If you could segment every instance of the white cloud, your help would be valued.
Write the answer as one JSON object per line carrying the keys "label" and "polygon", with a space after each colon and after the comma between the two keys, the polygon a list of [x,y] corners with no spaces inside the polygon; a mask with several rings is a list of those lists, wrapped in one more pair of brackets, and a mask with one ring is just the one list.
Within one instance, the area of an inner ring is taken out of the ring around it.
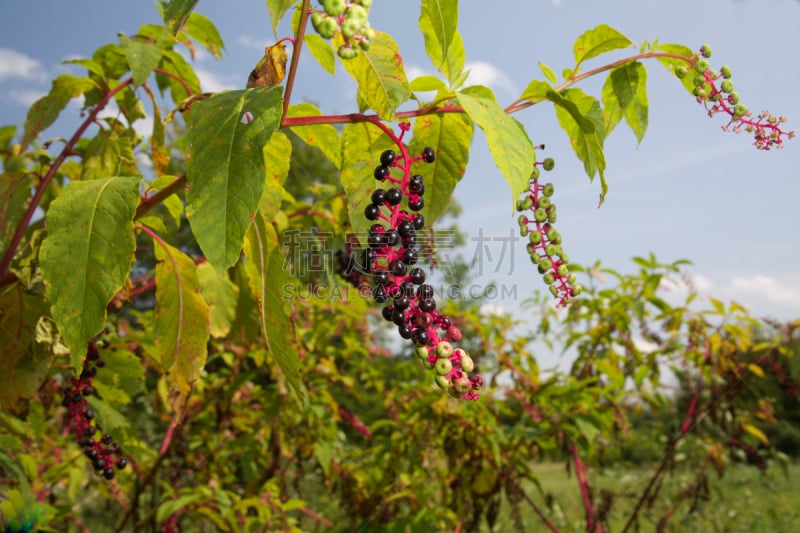
{"label": "white cloud", "polygon": [[199,66],[195,66],[195,72],[200,82],[202,90],[206,92],[219,92],[219,91],[235,89],[244,87],[247,80],[241,80],[237,83],[231,80],[229,76],[219,75]]}
{"label": "white cloud", "polygon": [[469,85],[484,85],[490,87],[494,92],[503,91],[513,96],[517,96],[519,92],[510,77],[502,71],[490,63],[481,61],[468,62],[465,67],[470,73],[466,83]]}
{"label": "white cloud", "polygon": [[800,284],[795,280],[779,280],[773,277],[760,274],[747,277],[743,276],[734,276],[725,288],[725,292],[735,297],[743,299],[756,299],[765,300],[771,303],[791,306],[800,309]]}
{"label": "white cloud", "polygon": [[0,80],[8,78],[16,78],[35,81],[45,81],[47,77],[44,67],[39,61],[13,49],[4,48],[0,48]]}
{"label": "white cloud", "polygon": [[480,306],[479,311],[480,315],[486,317],[497,316],[499,317],[507,315],[509,313],[502,306],[497,304],[486,303]]}
{"label": "white cloud", "polygon": [[421,76],[428,75],[429,73],[425,71],[422,67],[414,64],[408,64],[405,69],[406,70],[407,78],[411,80]]}
{"label": "white cloud", "polygon": [[246,35],[240,35],[237,39],[238,44],[246,48],[254,49],[262,51],[271,43],[264,39],[256,38]]}

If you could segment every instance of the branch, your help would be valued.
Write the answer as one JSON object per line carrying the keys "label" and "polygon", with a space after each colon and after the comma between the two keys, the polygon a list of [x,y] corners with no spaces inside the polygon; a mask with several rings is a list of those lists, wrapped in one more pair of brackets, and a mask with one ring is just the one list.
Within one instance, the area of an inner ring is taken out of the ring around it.
{"label": "branch", "polygon": [[577,445],[573,443],[571,449],[573,457],[574,466],[581,493],[586,515],[586,520],[587,532],[592,532],[603,533],[600,525],[596,523],[596,513],[591,501],[591,497],[589,493],[589,485],[587,468],[579,456],[577,449]]}
{"label": "branch", "polygon": [[41,180],[30,202],[26,211],[9,243],[8,248],[0,261],[0,279],[13,281],[16,277],[10,278],[8,268],[24,235],[34,213],[39,206],[45,191],[52,181],[57,171],[68,156],[72,154],[73,148],[89,126],[93,123],[100,112],[117,93],[132,83],[133,79],[129,77],[107,92],[86,118],[63,148],[59,155],[49,168],[47,172]]}
{"label": "branch", "polygon": [[303,4],[301,8],[301,13],[297,32],[294,40],[290,67],[284,92],[283,108],[282,112],[281,121],[285,120],[290,102],[295,78],[299,62],[300,55],[304,39],[304,36],[310,9],[310,0],[303,0]]}
{"label": "branch", "polygon": [[134,220],[137,220],[146,214],[153,208],[161,203],[168,197],[182,189],[186,186],[187,179],[185,174],[183,174],[154,195],[143,200],[136,209],[134,216]]}

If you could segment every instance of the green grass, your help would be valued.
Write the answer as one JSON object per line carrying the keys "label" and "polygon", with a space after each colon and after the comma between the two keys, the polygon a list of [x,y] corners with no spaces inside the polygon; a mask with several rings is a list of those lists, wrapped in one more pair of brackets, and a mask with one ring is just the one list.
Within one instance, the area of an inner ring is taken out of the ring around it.
{"label": "green grass", "polygon": [[[728,465],[723,478],[719,479],[713,469],[709,470],[707,498],[697,502],[695,511],[690,511],[692,504],[690,499],[684,501],[669,521],[665,531],[686,532],[762,532],[775,533],[800,531],[800,465],[790,465],[787,476],[776,464],[763,473],[754,467],[745,465]],[[563,464],[543,463],[534,467],[545,494],[550,496],[550,506],[540,492],[532,484],[525,491],[561,532],[585,531],[584,510],[577,482],[573,473],[568,474]],[[656,466],[651,467],[621,468],[610,467],[601,472],[590,470],[589,475],[596,499],[604,489],[613,495],[606,533],[621,531]],[[694,478],[689,470],[677,470],[672,474],[666,476],[657,499],[651,508],[641,510],[639,516],[639,531],[655,531],[658,520],[679,494]],[[525,531],[547,531],[546,527],[529,506],[523,501],[521,512]],[[505,504],[495,531],[515,531],[508,508]]]}

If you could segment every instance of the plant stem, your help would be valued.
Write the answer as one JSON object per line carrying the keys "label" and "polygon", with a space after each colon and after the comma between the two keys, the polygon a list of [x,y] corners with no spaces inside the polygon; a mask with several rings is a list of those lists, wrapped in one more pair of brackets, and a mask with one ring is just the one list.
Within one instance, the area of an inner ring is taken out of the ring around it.
{"label": "plant stem", "polygon": [[7,277],[8,268],[31,220],[33,215],[40,203],[45,191],[52,181],[57,171],[68,156],[72,154],[72,150],[85,131],[95,120],[99,113],[117,93],[132,83],[133,79],[129,77],[107,92],[90,113],[63,148],[60,154],[48,169],[47,173],[43,176],[18,226],[9,243],[8,248],[0,261],[0,275],[4,281]]}
{"label": "plant stem", "polygon": [[182,189],[186,186],[187,180],[186,175],[183,174],[151,197],[144,200],[138,205],[134,215],[134,220],[141,218],[153,208],[161,203],[168,197]]}
{"label": "plant stem", "polygon": [[284,92],[283,109],[282,111],[281,122],[285,121],[290,102],[295,78],[299,62],[300,55],[304,39],[304,36],[310,9],[310,0],[303,0],[303,4],[301,8],[301,13],[297,32],[294,40],[291,61]]}

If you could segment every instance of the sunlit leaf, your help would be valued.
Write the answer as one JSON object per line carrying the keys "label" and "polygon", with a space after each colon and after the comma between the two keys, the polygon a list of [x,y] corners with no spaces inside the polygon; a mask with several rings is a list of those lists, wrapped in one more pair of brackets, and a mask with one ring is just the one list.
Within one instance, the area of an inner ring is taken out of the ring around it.
{"label": "sunlit leaf", "polygon": [[576,62],[576,70],[578,65],[587,60],[607,52],[614,50],[628,47],[634,44],[628,38],[613,28],[605,24],[601,24],[593,29],[586,32],[579,37],[574,44],[573,49]]}
{"label": "sunlit leaf", "polygon": [[[431,9],[426,9],[423,3],[419,20],[419,27],[424,39],[426,52],[434,65],[449,81],[453,88],[459,85],[456,81],[463,72],[465,63],[465,52],[462,37],[456,28],[457,14],[451,22],[440,20]],[[455,2],[443,2],[443,10],[433,10],[441,13],[451,8],[445,4],[455,4]],[[449,42],[442,42],[449,37]]]}
{"label": "sunlit leaf", "polygon": [[422,24],[422,19],[426,19],[426,26],[432,27],[436,42],[441,50],[441,57],[431,57],[437,66],[443,64],[448,55],[450,45],[457,31],[458,13],[458,0],[422,0],[420,20],[420,24]]}
{"label": "sunlit leaf", "polygon": [[139,198],[139,179],[111,177],[83,182],[74,182],[68,185],[50,206],[46,217],[48,233],[41,247],[39,258],[48,298],[51,303],[53,316],[72,353],[72,367],[77,370],[81,367],[89,339],[101,331],[105,324],[106,306],[128,277],[133,261],[135,246],[132,220]]}
{"label": "sunlit leaf", "polygon": [[198,3],[198,0],[170,0],[165,7],[163,15],[163,19],[168,28],[173,35],[177,34],[188,19],[192,11]]}
{"label": "sunlit leaf", "polygon": [[121,35],[120,37],[121,45],[124,50],[128,62],[135,87],[139,87],[147,80],[154,68],[158,66],[162,56],[162,48],[156,44],[136,38],[131,38]]}
{"label": "sunlit leaf", "polygon": [[305,35],[305,44],[312,55],[325,70],[332,75],[335,75],[336,67],[335,55],[330,43],[318,35],[313,33]]}
{"label": "sunlit leaf", "polygon": [[202,296],[208,306],[210,317],[210,334],[216,338],[224,338],[230,331],[231,325],[235,317],[239,288],[228,279],[227,273],[219,274],[209,263],[202,263],[197,266],[197,272],[200,283]]}
{"label": "sunlit leaf", "polygon": [[48,94],[35,102],[28,111],[21,146],[22,150],[26,148],[30,142],[53,123],[70,100],[95,87],[94,82],[87,78],[82,78],[63,73],[53,81],[51,89]]}
{"label": "sunlit leaf", "polygon": [[[281,86],[269,87],[220,93],[194,105],[188,114],[187,125],[188,130],[186,162],[187,181],[190,187],[186,195],[188,218],[193,232],[208,261],[220,271],[232,266],[239,258],[245,233],[250,224],[251,216],[257,211],[264,187],[264,169],[263,148],[273,131],[278,128],[282,109]],[[251,121],[244,116],[248,112],[253,116]]]}
{"label": "sunlit leaf", "polygon": [[522,125],[504,112],[487,89],[483,88],[479,91],[475,89],[471,94],[461,92],[457,95],[459,102],[469,116],[484,132],[490,152],[498,168],[510,186],[512,194],[512,206],[521,193],[528,188],[530,176],[536,159],[534,148]]}
{"label": "sunlit leaf", "polygon": [[[333,126],[329,124],[316,124],[318,125],[296,126],[291,128],[292,132],[309,145],[317,147],[324,153],[337,169],[341,167],[341,143],[338,130]],[[309,117],[322,116],[322,112],[315,106],[309,103],[303,103],[290,106],[288,113],[288,117]]]}
{"label": "sunlit leaf", "polygon": [[[659,57],[658,61],[674,74],[677,67],[682,67],[687,68],[691,66],[690,59],[693,57],[694,53],[691,49],[683,45],[677,44],[663,43],[653,49],[678,56],[686,57],[682,59],[678,57]],[[675,77],[691,95],[695,88],[692,75],[688,75],[682,78]]]}
{"label": "sunlit leaf", "polygon": [[271,26],[273,34],[277,36],[277,28],[288,9],[294,4],[296,0],[266,0],[267,7],[270,14]]}

